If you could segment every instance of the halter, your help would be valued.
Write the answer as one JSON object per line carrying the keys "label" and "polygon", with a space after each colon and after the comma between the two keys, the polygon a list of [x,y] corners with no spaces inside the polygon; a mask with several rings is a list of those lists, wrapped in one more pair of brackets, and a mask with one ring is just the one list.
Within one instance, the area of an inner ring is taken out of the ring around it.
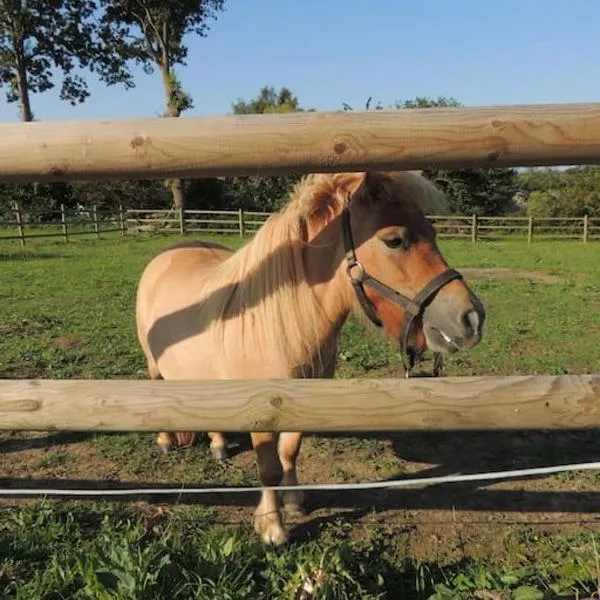
{"label": "halter", "polygon": [[[421,315],[427,304],[439,290],[453,280],[462,279],[462,275],[454,269],[448,269],[436,276],[429,282],[411,299],[381,282],[367,273],[361,263],[357,260],[352,233],[349,208],[345,207],[342,214],[344,246],[347,264],[347,274],[363,310],[369,319],[378,327],[382,327],[382,323],[377,314],[374,306],[367,296],[364,287],[366,285],[372,288],[387,299],[403,308],[405,312],[405,318],[401,334],[401,355],[407,378],[415,364],[416,356],[415,351],[409,347],[408,342],[411,328],[416,318]],[[440,353],[435,353],[435,371],[441,372],[441,357]]]}

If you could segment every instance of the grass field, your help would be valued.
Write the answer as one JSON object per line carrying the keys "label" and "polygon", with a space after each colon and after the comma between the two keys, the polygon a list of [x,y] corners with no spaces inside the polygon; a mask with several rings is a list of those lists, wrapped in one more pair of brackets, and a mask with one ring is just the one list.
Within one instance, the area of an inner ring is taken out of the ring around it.
{"label": "grass field", "polygon": [[[127,502],[6,501],[0,505],[0,598],[301,598],[301,587],[312,579],[321,583],[304,598],[569,598],[591,598],[600,592],[598,517],[600,478],[590,472],[484,485],[458,485],[403,491],[311,495],[309,516],[294,523],[292,544],[280,550],[265,548],[250,530],[255,496],[184,498],[168,503],[137,499]],[[135,337],[133,310],[136,283],[143,267],[158,250],[178,238],[108,235],[102,241],[81,238],[68,245],[58,240],[30,243],[24,255],[15,242],[0,245],[0,378],[145,378],[145,363]],[[486,340],[472,352],[447,359],[448,375],[529,373],[548,374],[599,372],[600,364],[600,247],[595,244],[537,242],[531,246],[518,242],[472,244],[446,240],[441,247],[453,266],[466,269],[468,280],[487,306]],[[474,433],[306,437],[299,465],[302,482],[366,481],[418,474],[431,475],[543,465],[597,459],[600,445],[594,432]],[[224,464],[213,461],[204,439],[199,446],[161,455],[151,434],[100,435],[94,434],[0,434],[0,488],[63,480],[79,486],[100,482],[257,484],[254,457],[244,436],[232,438],[239,444],[232,459]],[[352,318],[343,331],[338,377],[398,377],[402,370],[398,349]],[[227,238],[229,246],[240,245],[240,238]]]}

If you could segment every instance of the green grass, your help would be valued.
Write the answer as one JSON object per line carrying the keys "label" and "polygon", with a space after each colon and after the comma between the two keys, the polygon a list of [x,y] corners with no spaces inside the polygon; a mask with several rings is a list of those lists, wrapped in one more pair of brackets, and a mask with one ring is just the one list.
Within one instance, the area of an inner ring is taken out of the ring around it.
{"label": "green grass", "polygon": [[[535,528],[498,525],[490,538],[493,550],[475,542],[465,551],[459,534],[444,537],[445,548],[419,553],[405,525],[385,521],[377,527],[340,517],[315,526],[283,550],[266,549],[251,530],[247,511],[238,526],[226,528],[216,522],[223,517],[224,507],[178,506],[114,503],[36,501],[15,506],[0,505],[0,597],[34,600],[56,598],[298,598],[301,582],[323,572],[322,587],[308,598],[510,598],[591,597],[598,589],[598,555],[592,534],[578,530],[541,533]],[[0,244],[0,377],[85,378],[146,378],[145,362],[136,340],[133,311],[136,285],[143,268],[158,250],[180,237],[141,236],[122,239],[117,235],[98,241],[83,236],[68,245],[59,240],[30,242],[24,254],[16,242]],[[519,242],[478,243],[442,241],[442,251],[454,267],[501,267],[557,275],[560,283],[546,283],[524,279],[473,279],[469,282],[487,306],[488,318],[484,342],[471,352],[447,359],[448,375],[598,372],[600,363],[600,248],[595,244],[537,242],[529,246]],[[225,464],[213,460],[206,443],[162,456],[156,447],[153,434],[92,435],[80,441],[59,440],[42,450],[1,451],[6,438],[0,437],[0,477],[63,477],[182,483],[257,484],[253,456],[247,451]],[[303,451],[317,481],[350,481],[390,477],[405,473],[408,464],[385,438],[308,436]],[[342,333],[338,377],[396,376],[402,372],[398,348],[352,317]],[[505,438],[494,447],[478,444],[494,460],[514,451],[517,461],[562,462],[592,442],[581,433],[565,444],[543,445],[542,456],[527,454]],[[597,485],[596,479],[576,474],[548,480],[575,489]],[[443,452],[460,453],[460,446],[446,441]],[[236,248],[243,241],[233,236],[223,241]],[[425,457],[436,449],[436,443],[420,441],[428,447]],[[473,529],[475,538],[485,530]]]}
{"label": "green grass", "polygon": [[[593,535],[549,537],[526,533],[528,554],[509,557],[502,566],[467,558],[453,562],[408,560],[401,540],[389,533],[374,529],[359,541],[352,541],[343,523],[335,523],[323,528],[313,539],[279,550],[266,547],[243,529],[231,530],[215,527],[208,516],[164,512],[157,515],[141,515],[123,505],[62,503],[62,505],[46,504],[14,511],[0,510],[0,589],[6,598],[29,600],[40,598],[112,598],[122,600],[138,600],[162,598],[185,599],[229,599],[298,598],[301,587],[311,580],[320,582],[320,587],[307,598],[400,598],[431,599],[508,598],[518,600],[529,600],[553,597],[588,598],[597,590],[597,557]],[[503,542],[508,547],[517,542],[515,535],[506,535]]]}

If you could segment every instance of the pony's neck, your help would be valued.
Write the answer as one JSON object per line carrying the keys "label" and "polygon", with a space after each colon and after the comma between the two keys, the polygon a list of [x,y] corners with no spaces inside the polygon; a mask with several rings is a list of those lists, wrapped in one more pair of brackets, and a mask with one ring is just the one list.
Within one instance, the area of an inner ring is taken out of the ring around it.
{"label": "pony's neck", "polygon": [[269,363],[269,371],[281,377],[324,377],[333,375],[338,335],[351,308],[340,280],[340,239],[333,230],[325,237],[318,235],[318,242],[309,234],[307,243],[301,219],[284,212],[268,221],[250,242],[227,262],[226,270],[234,268],[237,287],[231,299],[240,309],[245,350],[257,356],[262,354]]}

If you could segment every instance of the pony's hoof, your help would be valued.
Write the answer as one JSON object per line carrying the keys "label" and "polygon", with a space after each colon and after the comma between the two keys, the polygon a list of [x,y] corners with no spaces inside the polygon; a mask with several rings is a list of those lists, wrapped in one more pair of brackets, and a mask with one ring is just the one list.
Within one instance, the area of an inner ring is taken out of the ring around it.
{"label": "pony's hoof", "polygon": [[166,455],[169,451],[171,446],[171,444],[167,442],[158,442],[158,446],[162,454]]}
{"label": "pony's hoof", "polygon": [[287,515],[295,517],[301,517],[306,515],[306,510],[304,506],[305,502],[305,493],[302,491],[285,491],[282,500],[283,507]]}
{"label": "pony's hoof", "polygon": [[300,517],[304,517],[307,513],[305,507],[301,504],[292,502],[288,503],[284,503],[283,507],[287,516],[299,518]]}
{"label": "pony's hoof", "polygon": [[220,461],[224,460],[228,458],[228,454],[227,449],[228,448],[220,446],[218,447],[211,447],[210,450],[213,456],[216,460]]}
{"label": "pony's hoof", "polygon": [[255,530],[261,537],[264,542],[269,545],[280,546],[288,542],[288,534],[279,521],[270,517],[273,515],[267,515],[265,516],[255,517],[254,526]]}

